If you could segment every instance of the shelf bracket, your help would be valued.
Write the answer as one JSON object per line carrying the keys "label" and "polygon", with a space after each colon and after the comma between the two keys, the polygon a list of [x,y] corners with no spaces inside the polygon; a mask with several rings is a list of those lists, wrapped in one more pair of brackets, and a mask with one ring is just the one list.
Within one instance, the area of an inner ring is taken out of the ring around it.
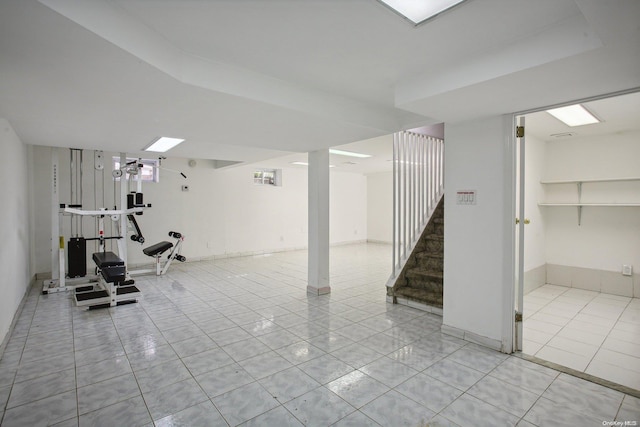
{"label": "shelf bracket", "polygon": [[581,221],[582,211],[583,206],[579,206],[577,207],[578,211],[578,226],[580,226],[581,225]]}

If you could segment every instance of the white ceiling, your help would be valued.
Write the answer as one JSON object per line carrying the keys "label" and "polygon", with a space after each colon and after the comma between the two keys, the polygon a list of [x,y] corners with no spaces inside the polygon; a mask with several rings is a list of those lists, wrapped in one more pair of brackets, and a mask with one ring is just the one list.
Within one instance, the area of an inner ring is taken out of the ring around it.
{"label": "white ceiling", "polygon": [[[385,172],[390,172],[393,168],[393,135],[385,135],[344,145],[339,147],[340,149],[368,155],[372,157],[366,158],[355,158],[342,155],[330,154],[330,163],[332,172],[344,172],[366,174]],[[297,168],[306,169],[308,166],[300,165],[293,165],[292,162],[307,162],[308,157],[307,153],[297,153],[269,160],[258,163],[258,167],[273,168]]]}
{"label": "white ceiling", "polygon": [[[333,147],[342,150],[371,156],[366,158],[361,158],[335,154],[330,154],[331,172],[343,172],[365,174],[388,172],[393,171],[393,134],[382,136]],[[270,168],[283,168],[287,167],[306,168],[306,165],[293,165],[292,162],[307,162],[307,153],[297,153],[272,159],[259,163],[259,167]],[[434,125],[411,129],[412,132],[444,140],[444,124]]]}
{"label": "white ceiling", "polygon": [[[589,125],[570,127],[549,114],[544,110],[532,113],[526,114],[526,135],[532,135],[541,141],[550,142],[589,137],[603,137],[614,134],[640,131],[640,91],[581,103],[599,119],[599,123]],[[371,158],[352,158],[339,155],[330,155],[330,163],[334,166],[332,172],[345,172],[367,174],[393,171],[392,159],[393,155],[392,145],[393,141],[393,135],[387,135],[339,146],[340,149],[371,155]],[[262,162],[259,167],[272,168],[282,168],[289,167],[306,168],[303,166],[290,164],[294,162],[307,162],[307,153],[296,153]],[[437,125],[421,129],[421,133],[443,139],[444,133],[442,127]]]}
{"label": "white ceiling", "polygon": [[640,2],[636,0],[472,0],[434,20],[415,28],[374,0],[0,0],[0,117],[6,117],[24,142],[32,144],[136,152],[160,135],[186,138],[187,142],[167,153],[172,156],[252,162],[375,138],[400,130],[441,122],[455,122],[534,108],[640,86]]}
{"label": "white ceiling", "polygon": [[605,136],[610,134],[640,131],[640,92],[628,94],[582,103],[587,109],[599,119],[601,123],[572,127],[567,125],[552,116],[545,111],[527,114],[525,126],[527,134],[531,134],[541,141],[559,141],[574,138],[579,138],[595,136]]}

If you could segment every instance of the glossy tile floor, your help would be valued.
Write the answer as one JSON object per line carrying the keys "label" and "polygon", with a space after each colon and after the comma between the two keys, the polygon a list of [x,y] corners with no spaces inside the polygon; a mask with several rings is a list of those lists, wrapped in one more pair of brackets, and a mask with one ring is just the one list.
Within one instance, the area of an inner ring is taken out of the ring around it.
{"label": "glossy tile floor", "polygon": [[523,352],[531,355],[636,389],[640,390],[640,299],[625,297],[554,285],[545,285],[524,296],[524,315]]}
{"label": "glossy tile floor", "polygon": [[69,294],[40,295],[37,288],[31,293],[0,363],[0,413],[2,427],[51,425],[80,426],[395,426],[601,426],[605,420],[640,420],[640,399],[441,334],[441,317],[385,302],[384,284],[388,276],[390,247],[383,245],[355,245],[332,248],[332,295],[317,297],[306,295],[306,251],[178,265],[166,277],[137,280],[145,296],[138,304],[88,312],[73,306]]}

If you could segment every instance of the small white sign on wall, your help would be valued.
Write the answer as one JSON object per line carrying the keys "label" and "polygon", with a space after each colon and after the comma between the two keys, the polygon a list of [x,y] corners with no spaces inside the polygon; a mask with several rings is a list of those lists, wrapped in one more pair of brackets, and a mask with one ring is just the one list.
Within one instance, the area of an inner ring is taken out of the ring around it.
{"label": "small white sign on wall", "polygon": [[457,194],[456,203],[458,205],[476,205],[477,195],[475,190],[458,190],[456,194]]}

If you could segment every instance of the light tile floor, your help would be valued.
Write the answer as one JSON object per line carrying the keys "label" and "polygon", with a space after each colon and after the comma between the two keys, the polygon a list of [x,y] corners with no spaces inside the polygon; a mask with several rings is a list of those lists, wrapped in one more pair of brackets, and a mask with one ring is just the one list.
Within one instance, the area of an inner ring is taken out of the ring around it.
{"label": "light tile floor", "polygon": [[619,296],[584,290],[553,285],[545,285],[532,291],[524,297],[523,352],[567,367],[636,389],[640,391],[640,299]]}
{"label": "light tile floor", "polygon": [[335,247],[331,251],[332,294],[320,297],[306,295],[306,255],[304,251],[176,265],[167,277],[138,279],[144,297],[138,304],[88,312],[73,306],[70,294],[40,295],[39,289],[32,290],[0,362],[0,417],[2,426],[267,426],[447,426],[601,426],[603,421],[640,419],[640,399],[442,334],[440,317],[403,306],[386,304],[384,284],[389,272],[389,246],[371,244]]}

